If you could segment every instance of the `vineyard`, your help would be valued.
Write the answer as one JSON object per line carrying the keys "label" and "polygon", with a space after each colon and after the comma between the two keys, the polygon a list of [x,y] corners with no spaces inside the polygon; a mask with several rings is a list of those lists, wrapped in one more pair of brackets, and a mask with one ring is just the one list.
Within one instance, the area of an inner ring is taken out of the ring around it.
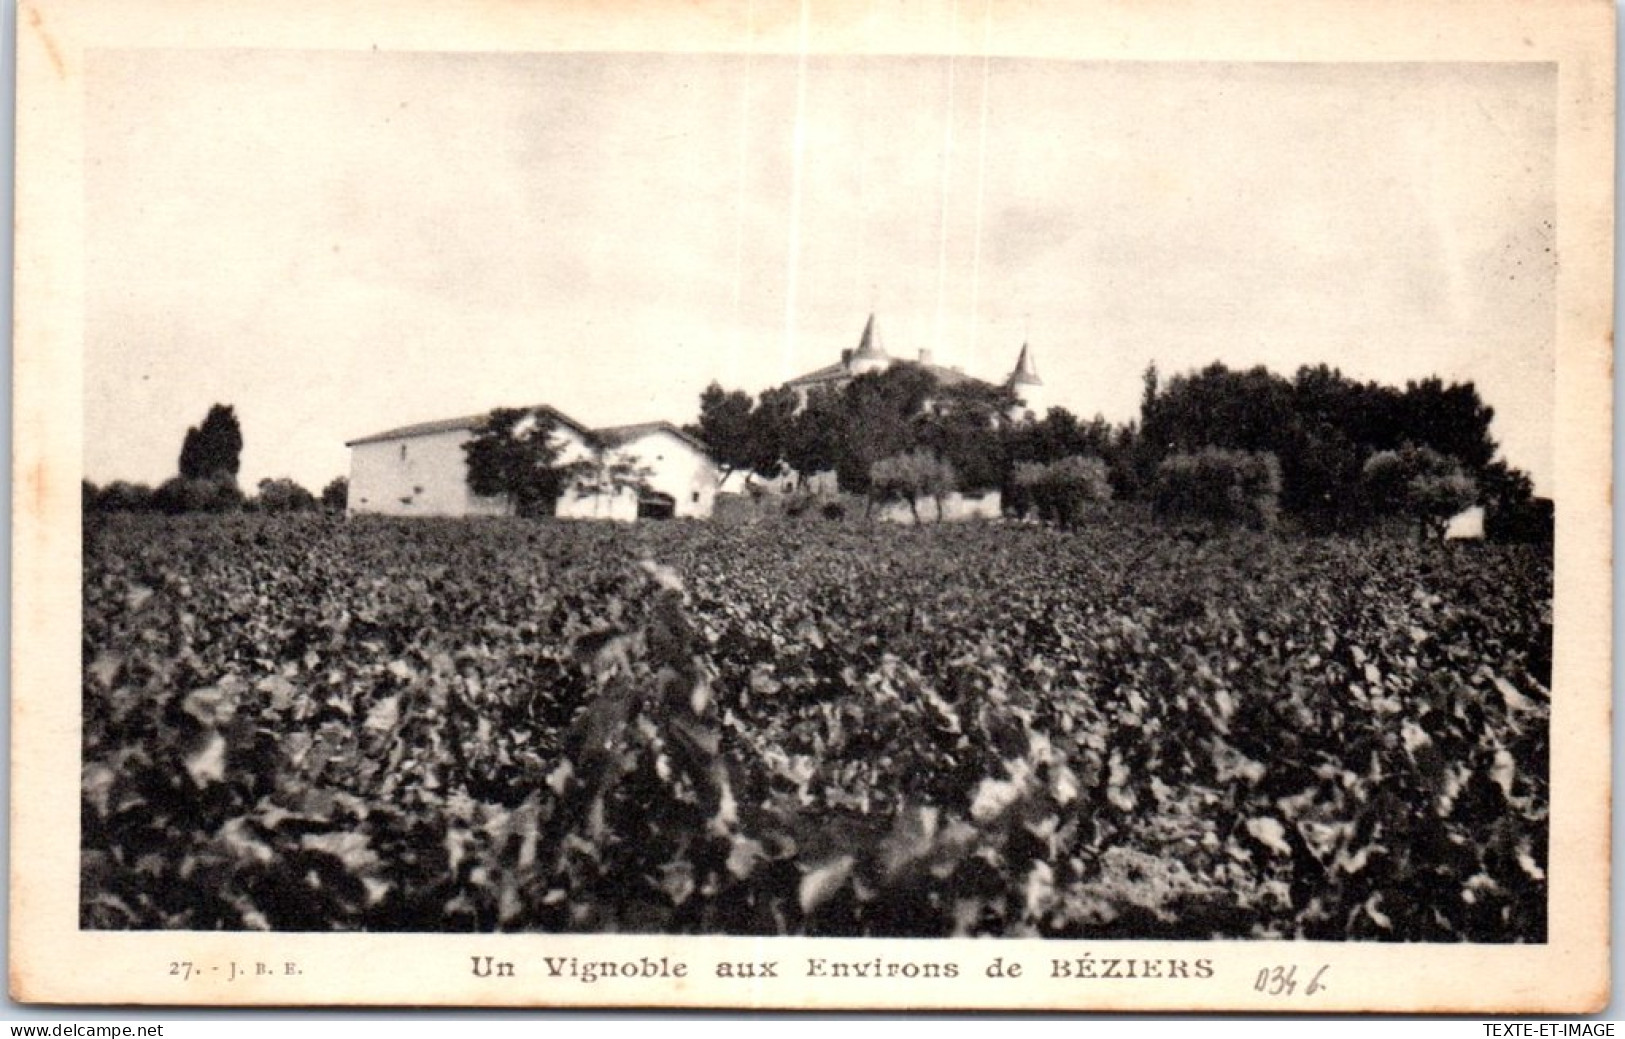
{"label": "vineyard", "polygon": [[1401,537],[1188,536],[1108,519],[1074,533],[1008,524],[886,529],[812,520],[753,525],[344,520],[330,516],[93,516],[85,534],[80,914],[84,928],[587,932],[1145,938],[1271,937],[1423,941],[1545,940],[1552,572],[1548,549],[1429,543]]}

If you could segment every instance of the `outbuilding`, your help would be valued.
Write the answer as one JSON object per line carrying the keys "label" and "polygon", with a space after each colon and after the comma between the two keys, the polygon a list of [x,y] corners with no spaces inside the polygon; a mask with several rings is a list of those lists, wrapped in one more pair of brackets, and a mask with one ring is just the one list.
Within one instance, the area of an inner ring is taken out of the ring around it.
{"label": "outbuilding", "polygon": [[[581,463],[582,476],[555,502],[555,515],[564,518],[635,520],[641,518],[710,517],[720,472],[702,443],[676,426],[662,421],[592,429],[547,404],[526,408],[537,420],[550,422],[559,464]],[[505,496],[481,496],[469,488],[464,447],[488,416],[484,413],[399,427],[349,441],[351,464],[347,508],[350,513],[404,516],[499,516],[512,514],[512,505]],[[616,469],[640,470],[639,487],[609,476]]]}

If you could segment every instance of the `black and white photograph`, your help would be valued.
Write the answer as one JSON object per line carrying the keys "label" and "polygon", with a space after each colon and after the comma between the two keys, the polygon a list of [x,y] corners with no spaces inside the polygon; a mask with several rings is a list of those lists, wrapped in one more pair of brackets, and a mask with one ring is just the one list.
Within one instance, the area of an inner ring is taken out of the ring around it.
{"label": "black and white photograph", "polygon": [[[1437,55],[1414,41],[1436,4],[1370,21],[1370,51],[1315,36],[1295,55],[1242,3],[1192,10],[1245,42],[1208,49],[1157,4],[1073,52],[1046,43],[1039,12],[964,0],[881,9],[755,0],[613,25],[565,5],[464,26],[409,4],[449,38],[326,21],[301,4],[306,41],[267,18],[189,36],[172,11],[161,30],[92,3],[62,38],[50,2],[21,10],[17,551],[19,590],[50,587],[37,677],[13,707],[18,751],[13,809],[49,781],[15,833],[59,854],[54,872],[13,884],[13,917],[79,949],[158,950],[79,990],[13,970],[13,991],[150,1001],[837,1006],[1575,1007],[1606,1000],[1607,580],[1611,175],[1572,166],[1612,150],[1612,50],[1578,44],[1612,7],[1559,3]],[[29,171],[29,97],[71,97],[74,129]],[[70,230],[51,291],[26,277],[29,213]],[[1082,4],[1053,14],[1055,39],[1092,23]],[[1419,954],[1456,981],[1417,988]],[[1355,9],[1325,4],[1327,24],[1362,25]]]}

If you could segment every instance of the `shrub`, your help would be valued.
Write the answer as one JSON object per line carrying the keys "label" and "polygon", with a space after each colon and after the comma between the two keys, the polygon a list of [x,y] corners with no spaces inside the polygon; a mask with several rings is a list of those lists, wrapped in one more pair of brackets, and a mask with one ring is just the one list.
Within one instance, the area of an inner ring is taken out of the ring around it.
{"label": "shrub", "polygon": [[113,512],[145,512],[154,508],[154,491],[148,485],[117,480],[98,490],[91,484],[85,484],[87,496],[81,498],[86,511]]}
{"label": "shrub", "polygon": [[1278,514],[1282,481],[1279,463],[1273,453],[1240,451],[1209,446],[1197,452],[1170,456],[1159,465],[1152,490],[1154,510],[1159,517],[1244,525],[1254,529],[1272,528]]}
{"label": "shrub", "polygon": [[814,497],[811,493],[797,492],[784,497],[782,507],[785,516],[791,518],[799,518],[813,506]]}
{"label": "shrub", "polygon": [[276,479],[262,479],[258,485],[257,507],[266,512],[275,513],[313,510],[317,506],[316,498],[306,489],[290,478],[278,478]]}
{"label": "shrub", "polygon": [[1553,503],[1550,498],[1532,498],[1529,502],[1495,505],[1487,508],[1485,532],[1488,538],[1499,541],[1517,543],[1551,544],[1554,540],[1555,522]]}
{"label": "shrub", "polygon": [[331,481],[323,490],[320,499],[322,507],[336,511],[346,511],[348,499],[348,481],[346,477],[340,476]]}
{"label": "shrub", "polygon": [[957,476],[951,464],[926,451],[913,451],[878,460],[870,468],[870,495],[879,501],[907,500],[915,522],[920,523],[918,504],[922,498],[932,498],[938,502],[938,518],[942,515],[941,500],[957,488]]}
{"label": "shrub", "polygon": [[153,505],[156,510],[172,515],[190,512],[221,513],[240,510],[243,505],[243,496],[234,483],[212,479],[175,477],[161,485],[153,495]]}
{"label": "shrub", "polygon": [[1474,503],[1478,495],[1477,485],[1456,459],[1429,448],[1408,445],[1398,451],[1379,451],[1368,458],[1362,470],[1362,483],[1366,492],[1368,506],[1375,515],[1403,514],[1416,520],[1420,537],[1443,537],[1451,517]]}
{"label": "shrub", "polygon": [[1111,500],[1112,492],[1106,464],[1098,457],[1074,455],[1047,464],[1025,463],[1018,465],[1014,474],[1014,481],[1018,494],[1017,509],[1024,514],[1029,506],[1036,510],[1041,519],[1064,526],[1075,526],[1082,520],[1091,504]]}

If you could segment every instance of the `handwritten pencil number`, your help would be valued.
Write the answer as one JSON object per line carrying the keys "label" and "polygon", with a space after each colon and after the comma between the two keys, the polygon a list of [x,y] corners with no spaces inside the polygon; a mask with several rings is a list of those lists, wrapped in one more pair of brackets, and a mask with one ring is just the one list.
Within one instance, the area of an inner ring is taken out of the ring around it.
{"label": "handwritten pencil number", "polygon": [[[1278,966],[1262,968],[1256,976],[1254,986],[1255,991],[1271,996],[1282,997],[1291,996],[1297,993],[1300,984],[1296,965]],[[1312,996],[1326,989],[1325,977],[1330,965],[1321,965],[1303,988],[1303,995]]]}
{"label": "handwritten pencil number", "polygon": [[1323,980],[1326,974],[1329,969],[1329,965],[1322,965],[1313,976],[1305,990],[1305,996],[1312,996],[1325,989],[1326,986]]}

